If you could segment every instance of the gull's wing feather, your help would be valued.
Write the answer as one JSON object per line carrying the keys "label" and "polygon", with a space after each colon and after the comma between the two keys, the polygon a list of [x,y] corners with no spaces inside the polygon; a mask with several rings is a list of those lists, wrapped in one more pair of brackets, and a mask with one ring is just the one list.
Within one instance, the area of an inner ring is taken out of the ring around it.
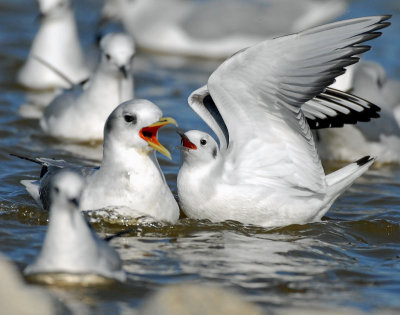
{"label": "gull's wing feather", "polygon": [[204,86],[191,93],[188,99],[188,102],[190,106],[207,124],[214,132],[217,136],[220,142],[220,149],[226,149],[228,145],[229,141],[229,135],[228,130],[221,115],[218,110],[206,86]]}
{"label": "gull's wing feather", "polygon": [[338,127],[342,127],[346,124],[355,124],[358,122],[365,122],[369,121],[373,118],[379,118],[380,107],[368,101],[356,96],[337,90],[328,87],[326,90],[314,98],[304,104],[301,108],[311,129],[317,129]]}
{"label": "gull's wing feather", "polygon": [[65,111],[69,110],[70,106],[76,102],[82,95],[85,88],[84,85],[78,84],[80,85],[74,85],[71,89],[65,90],[52,101],[45,109],[43,115],[48,118],[53,117],[58,117],[62,115]]}
{"label": "gull's wing feather", "polygon": [[390,25],[386,21],[390,16],[375,16],[342,21],[316,27],[300,33],[265,41],[240,52],[224,62],[211,76],[208,82],[208,89],[229,131],[230,145],[225,153],[225,165],[224,180],[228,183],[243,182],[256,185],[263,184],[278,186],[285,181],[285,186],[301,187],[305,191],[316,191],[325,186],[325,175],[320,162],[309,127],[301,109],[302,105],[324,91],[326,87],[334,82],[335,77],[343,73],[345,67],[359,61],[355,56],[368,50],[369,46],[359,44],[381,35],[375,31]]}
{"label": "gull's wing feather", "polygon": [[[347,124],[354,124],[369,121],[373,118],[380,118],[380,107],[360,97],[341,91],[331,88],[327,88],[326,90],[307,102],[302,106],[302,110],[311,129],[317,129],[341,127]],[[229,144],[229,133],[227,127],[206,86],[204,86],[191,93],[188,99],[189,106],[207,123],[217,136],[220,142],[220,149],[225,150]]]}

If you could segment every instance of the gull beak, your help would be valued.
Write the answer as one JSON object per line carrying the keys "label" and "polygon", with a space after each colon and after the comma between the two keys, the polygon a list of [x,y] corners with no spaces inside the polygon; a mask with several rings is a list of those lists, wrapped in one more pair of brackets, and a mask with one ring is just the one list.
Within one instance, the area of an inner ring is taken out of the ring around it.
{"label": "gull beak", "polygon": [[123,75],[126,80],[128,77],[128,71],[126,67],[127,66],[121,66],[119,69],[120,71]]}
{"label": "gull beak", "polygon": [[145,127],[142,128],[139,132],[140,137],[146,141],[150,146],[151,147],[171,159],[171,155],[169,151],[158,141],[157,137],[157,133],[160,128],[166,125],[170,124],[174,124],[178,126],[176,121],[172,118],[168,117],[162,117],[159,121],[149,126]]}
{"label": "gull beak", "polygon": [[177,146],[178,149],[183,150],[187,150],[191,149],[196,150],[197,148],[197,146],[189,140],[189,138],[183,133],[178,131],[177,133],[181,136],[181,146]]}
{"label": "gull beak", "polygon": [[46,16],[46,14],[41,12],[38,12],[40,13],[36,16],[35,21],[37,23],[41,23],[44,19]]}

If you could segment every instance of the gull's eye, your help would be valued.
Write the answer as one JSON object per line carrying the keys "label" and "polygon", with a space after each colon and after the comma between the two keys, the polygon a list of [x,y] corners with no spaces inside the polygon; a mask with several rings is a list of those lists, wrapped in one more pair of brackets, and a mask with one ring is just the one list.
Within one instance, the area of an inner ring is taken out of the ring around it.
{"label": "gull's eye", "polygon": [[131,115],[128,114],[124,115],[124,120],[128,123],[136,124],[137,119],[135,115]]}
{"label": "gull's eye", "polygon": [[106,59],[109,60],[111,59],[111,56],[109,54],[105,54]]}
{"label": "gull's eye", "polygon": [[207,144],[207,141],[205,139],[201,139],[200,142],[201,145],[203,146]]}
{"label": "gull's eye", "polygon": [[58,187],[54,187],[54,191],[58,194],[60,190],[59,189]]}

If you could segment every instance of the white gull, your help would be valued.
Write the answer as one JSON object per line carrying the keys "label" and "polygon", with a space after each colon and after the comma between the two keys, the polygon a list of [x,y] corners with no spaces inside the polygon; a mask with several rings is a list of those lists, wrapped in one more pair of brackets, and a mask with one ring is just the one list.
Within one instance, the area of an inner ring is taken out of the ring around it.
{"label": "white gull", "polygon": [[103,240],[99,239],[95,232],[90,229],[80,210],[81,195],[85,185],[84,179],[78,174],[74,172],[63,170],[52,177],[49,187],[49,192],[50,208],[48,229],[40,252],[34,263],[28,266],[24,271],[25,275],[32,276],[43,276],[43,279],[50,279],[44,276],[49,273],[55,275],[60,274],[64,275],[65,282],[69,279],[76,279],[68,275],[75,275],[82,281],[87,280],[91,275],[95,280],[97,276],[123,281],[125,281],[126,275],[122,267],[122,262],[118,253]]}
{"label": "white gull", "polygon": [[[20,70],[17,77],[18,82],[28,88],[39,90],[43,90],[59,88],[66,88],[70,87],[69,80],[77,84],[89,77],[90,72],[85,62],[84,55],[79,40],[75,18],[69,0],[38,0],[40,10],[41,24],[39,29],[32,43],[31,49],[28,58]],[[57,71],[63,74],[68,80],[59,75]]]}
{"label": "white gull", "polygon": [[103,18],[120,21],[141,48],[164,53],[213,58],[226,58],[242,48],[252,45],[268,37],[272,37],[302,30],[328,21],[340,15],[347,6],[346,1],[338,0],[319,1],[313,0],[265,0],[261,1],[215,0],[198,1],[174,0],[106,0],[102,12]]}
{"label": "white gull", "polygon": [[83,85],[79,85],[75,86],[71,89],[65,91],[54,99],[46,108],[40,121],[40,125],[44,132],[54,137],[65,138],[80,141],[101,140],[103,137],[103,129],[105,121],[111,112],[121,103],[134,97],[134,85],[131,73],[131,66],[135,52],[135,46],[132,40],[129,36],[122,33],[112,33],[107,35],[100,41],[101,53],[101,59],[92,77]]}
{"label": "white gull", "polygon": [[155,149],[170,158],[170,154],[166,148],[161,145],[157,139],[157,132],[161,127],[172,123],[176,124],[174,119],[162,116],[162,111],[154,104],[149,101],[137,99],[125,102],[118,106],[108,118],[104,128],[103,159],[99,168],[92,168],[72,165],[63,161],[40,158],[33,160],[43,165],[40,181],[26,180],[22,181],[33,198],[47,210],[49,206],[49,183],[51,179],[61,168],[73,168],[85,176],[86,181],[81,200],[81,209],[86,210],[95,210],[107,208],[112,208],[121,215],[135,218],[143,215],[150,216],[158,220],[174,223],[179,219],[179,208],[170,190],[156,158]]}
{"label": "white gull", "polygon": [[235,220],[248,224],[267,226],[278,226],[318,221],[328,210],[337,197],[371,166],[374,159],[367,156],[326,176],[316,149],[311,131],[302,109],[303,104],[323,92],[327,86],[333,83],[335,77],[343,73],[345,67],[358,61],[354,56],[370,49],[360,43],[379,36],[378,30],[389,25],[386,21],[390,16],[377,16],[342,21],[317,27],[296,34],[265,41],[239,52],[225,62],[210,76],[207,87],[213,102],[201,103],[203,93],[194,92],[189,99],[189,104],[205,121],[218,136],[220,148],[210,135],[200,131],[189,131],[182,135],[182,148],[183,164],[178,175],[178,195],[181,208],[188,217],[216,221]]}

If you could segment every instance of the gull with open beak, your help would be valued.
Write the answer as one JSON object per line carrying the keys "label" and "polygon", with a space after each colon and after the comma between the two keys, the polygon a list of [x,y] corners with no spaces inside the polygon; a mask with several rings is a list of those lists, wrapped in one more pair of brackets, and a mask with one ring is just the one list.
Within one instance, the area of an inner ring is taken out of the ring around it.
{"label": "gull with open beak", "polygon": [[101,140],[103,137],[103,126],[109,114],[121,103],[134,97],[134,84],[131,72],[131,66],[135,52],[135,46],[133,40],[128,36],[122,33],[112,33],[107,35],[100,41],[101,53],[101,60],[95,72],[88,82],[73,87],[55,98],[46,108],[40,121],[40,125],[46,134],[56,137],[80,141]]}
{"label": "gull with open beak", "polygon": [[[189,99],[189,104],[217,135],[220,145],[207,133],[195,130],[188,131],[182,137],[182,148],[183,164],[178,175],[178,195],[181,208],[188,217],[215,221],[234,220],[244,223],[270,227],[318,221],[325,215],[336,198],[370,167],[374,159],[367,156],[328,175],[324,171],[313,138],[310,126],[317,127],[330,119],[324,113],[348,112],[351,118],[351,110],[344,110],[339,99],[330,104],[308,103],[326,91],[326,87],[334,82],[335,77],[343,73],[345,67],[359,61],[356,56],[371,48],[362,43],[381,35],[376,31],[390,25],[386,21],[390,16],[376,16],[341,21],[313,28],[299,33],[265,41],[238,52],[219,66],[209,78],[207,86],[193,92]],[[340,118],[347,119],[346,115],[335,115]],[[348,104],[350,108],[363,107]],[[333,125],[340,124],[337,118]]]}
{"label": "gull with open beak", "polygon": [[157,133],[160,128],[169,124],[177,124],[173,118],[162,117],[162,111],[154,104],[148,100],[138,99],[124,102],[115,109],[107,119],[104,128],[103,159],[100,168],[93,168],[73,166],[62,161],[40,158],[33,160],[43,165],[40,181],[22,181],[33,198],[47,210],[49,206],[49,183],[52,177],[61,169],[71,166],[85,176],[86,182],[82,193],[81,206],[82,210],[97,210],[111,207],[125,216],[136,217],[147,215],[159,220],[174,223],[179,219],[179,208],[167,184],[156,157],[156,150],[170,158],[170,152],[157,140]]}

